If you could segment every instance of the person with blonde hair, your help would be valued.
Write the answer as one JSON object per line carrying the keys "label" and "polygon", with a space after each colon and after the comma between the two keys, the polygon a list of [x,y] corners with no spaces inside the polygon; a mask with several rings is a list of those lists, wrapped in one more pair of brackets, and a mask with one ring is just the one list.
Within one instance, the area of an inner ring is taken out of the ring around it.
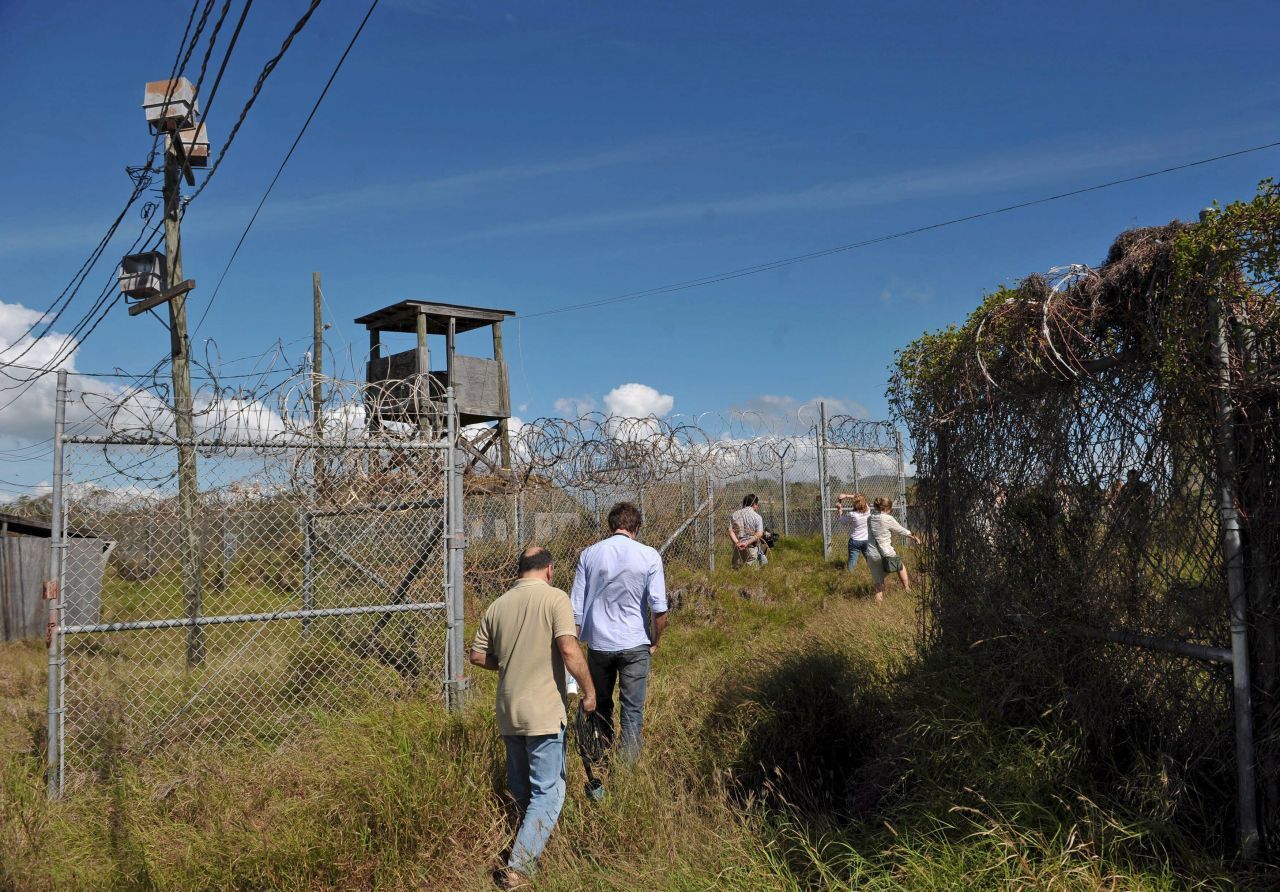
{"label": "person with blonde hair", "polygon": [[[848,551],[847,570],[853,573],[860,557],[865,557],[869,543],[868,520],[870,516],[870,509],[865,495],[861,493],[848,494],[842,493],[838,496],[836,510],[836,524],[848,531]],[[851,509],[846,511],[844,505],[846,499],[851,500]]]}
{"label": "person with blonde hair", "polygon": [[907,570],[892,544],[892,535],[896,533],[915,542],[921,542],[918,537],[899,523],[890,512],[893,506],[892,498],[878,497],[873,502],[867,523],[870,540],[865,553],[875,586],[875,599],[878,604],[883,601],[885,579],[887,574],[896,572],[905,590],[910,591],[910,582]]}

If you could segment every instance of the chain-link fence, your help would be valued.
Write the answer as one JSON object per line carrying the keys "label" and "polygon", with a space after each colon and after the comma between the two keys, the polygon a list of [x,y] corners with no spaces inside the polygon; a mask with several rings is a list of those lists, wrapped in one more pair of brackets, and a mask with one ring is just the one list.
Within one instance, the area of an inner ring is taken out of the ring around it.
{"label": "chain-link fence", "polygon": [[[761,426],[597,416],[531,422],[512,434],[510,469],[474,459],[497,440],[488,429],[457,430],[456,414],[446,411],[427,428],[363,420],[378,413],[381,390],[339,381],[326,381],[327,401],[317,409],[293,398],[310,376],[277,385],[279,408],[268,409],[261,399],[215,392],[201,403],[194,441],[175,438],[172,411],[155,391],[110,387],[68,392],[60,385],[52,511],[55,594],[50,660],[50,779],[52,793],[155,751],[275,743],[322,717],[343,715],[387,698],[426,697],[459,706],[466,684],[463,626],[512,583],[519,551],[532,543],[549,548],[557,561],[557,584],[568,590],[579,552],[608,533],[605,515],[618,500],[635,502],[644,516],[640,538],[660,551],[668,568],[710,569],[730,559],[729,516],[748,491],[760,495],[766,524],[779,533],[816,534],[833,502],[820,481],[821,443],[902,470],[900,441],[877,426],[838,417],[798,432],[761,432]],[[832,485],[872,485],[856,471],[850,480],[833,470]]]}
{"label": "chain-link fence", "polygon": [[1122,235],[1099,270],[1074,265],[996,293],[960,328],[924,337],[903,353],[894,387],[895,401],[915,437],[927,542],[926,641],[985,653],[1008,683],[1001,700],[1038,710],[1065,708],[1122,772],[1159,771],[1172,809],[1209,833],[1235,825],[1246,854],[1257,850],[1260,828],[1274,838],[1280,827],[1280,641],[1277,631],[1277,473],[1280,469],[1280,390],[1276,383],[1280,321],[1277,300],[1277,194],[1273,186],[1257,202],[1206,215],[1204,222],[1138,230]]}
{"label": "chain-link fence", "polygon": [[639,539],[661,551],[667,565],[709,569],[732,556],[728,534],[729,516],[750,492],[758,496],[765,525],[779,535],[821,535],[827,528],[839,491],[863,491],[871,498],[882,495],[895,500],[895,512],[905,518],[905,468],[900,434],[887,422],[869,422],[841,415],[828,418],[820,407],[808,428],[800,419],[792,423],[792,434],[770,429],[761,419],[712,423],[705,415],[694,424],[656,418],[626,418],[591,415],[576,419],[543,419],[525,424],[513,438],[514,469],[510,480],[484,476],[467,477],[467,591],[480,592],[483,600],[498,595],[510,580],[515,544],[547,546],[557,561],[556,583],[568,589],[578,553],[607,533],[605,517],[616,501],[631,501],[640,507],[644,519]]}
{"label": "chain-link fence", "polygon": [[[307,446],[203,444],[199,467],[198,511],[191,550],[177,494],[175,444],[67,438],[61,485],[70,544],[96,553],[65,560],[62,575],[60,773],[64,780],[108,772],[115,761],[167,746],[278,741],[319,714],[341,714],[378,698],[439,695],[445,675],[444,480],[441,449],[425,446],[340,447],[341,457]],[[359,468],[358,474],[335,471],[317,486],[316,467]]]}

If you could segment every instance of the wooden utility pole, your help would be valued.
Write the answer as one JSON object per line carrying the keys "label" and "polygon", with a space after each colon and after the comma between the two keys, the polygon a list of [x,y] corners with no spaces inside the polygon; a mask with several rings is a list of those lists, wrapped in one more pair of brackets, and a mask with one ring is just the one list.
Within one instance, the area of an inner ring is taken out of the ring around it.
{"label": "wooden utility pole", "polygon": [[[203,627],[197,624],[202,612],[201,563],[198,498],[198,481],[195,453],[192,391],[190,373],[185,293],[180,293],[168,301],[170,323],[173,391],[178,460],[179,507],[182,524],[183,565],[182,570],[184,605],[188,622],[187,667],[195,667],[203,664],[205,653]],[[166,140],[164,190],[164,227],[169,288],[183,281],[180,231],[181,211],[180,186],[185,167],[178,154],[181,150],[172,134]]]}

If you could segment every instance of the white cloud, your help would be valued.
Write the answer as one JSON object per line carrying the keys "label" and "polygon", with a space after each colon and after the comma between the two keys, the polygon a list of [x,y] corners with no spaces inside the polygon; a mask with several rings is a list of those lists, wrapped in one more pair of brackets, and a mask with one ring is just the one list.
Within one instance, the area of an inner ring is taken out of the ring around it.
{"label": "white cloud", "polygon": [[811,426],[817,420],[820,404],[825,404],[826,416],[847,415],[861,419],[870,418],[870,412],[864,405],[852,400],[818,395],[805,400],[785,395],[763,394],[742,404],[731,407],[731,411],[738,416],[749,426],[784,431]]}
{"label": "white cloud", "polygon": [[578,418],[593,411],[598,407],[594,397],[587,395],[576,397],[563,397],[556,400],[553,405],[556,412],[567,418]]}
{"label": "white cloud", "polygon": [[[0,387],[8,388],[0,391],[0,447],[10,449],[43,444],[52,439],[55,410],[57,376],[53,371],[41,373],[4,365],[5,360],[36,368],[54,366],[68,370],[67,430],[72,434],[101,436],[107,433],[142,436],[156,433],[170,437],[174,431],[173,413],[165,396],[134,386],[126,376],[119,381],[77,375],[74,368],[78,345],[72,337],[52,330],[38,340],[28,331],[43,315],[20,304],[0,302]],[[212,390],[196,392],[193,399],[195,435],[200,439],[249,440],[284,436],[288,427],[279,412],[260,401]]]}
{"label": "white cloud", "polygon": [[890,306],[895,306],[902,309],[910,309],[910,305],[922,305],[930,303],[934,296],[934,289],[929,284],[909,282],[893,275],[879,293],[878,298],[883,305]]}
{"label": "white cloud", "polygon": [[641,418],[653,415],[661,417],[669,414],[674,406],[674,397],[660,392],[651,386],[638,383],[627,383],[615,388],[604,396],[604,403],[610,415],[626,417]]}
{"label": "white cloud", "polygon": [[19,304],[0,302],[0,388],[0,441],[0,445],[11,446],[36,438],[43,439],[51,436],[56,395],[56,377],[51,374],[41,376],[29,386],[25,383],[34,373],[22,368],[6,368],[3,363],[10,362],[33,367],[41,367],[51,364],[56,357],[63,356],[60,367],[74,371],[75,342],[68,336],[51,332],[37,341],[29,331],[40,322],[43,314]]}

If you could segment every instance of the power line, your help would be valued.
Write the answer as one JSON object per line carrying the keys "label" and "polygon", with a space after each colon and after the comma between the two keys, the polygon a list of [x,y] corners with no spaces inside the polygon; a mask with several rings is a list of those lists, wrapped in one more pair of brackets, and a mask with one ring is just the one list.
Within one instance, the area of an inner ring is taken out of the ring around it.
{"label": "power line", "polygon": [[790,257],[729,271],[598,300],[579,303],[522,315],[525,320],[598,307],[681,291],[754,275],[820,258],[1009,212],[1123,185],[1269,149],[1280,147],[1280,140],[1169,167],[988,210]]}
{"label": "power line", "polygon": [[196,199],[203,191],[216,173],[234,141],[240,129],[257,100],[266,81],[287,52],[296,36],[302,31],[322,0],[311,0],[308,8],[295,24],[284,40],[278,53],[266,62],[258,78],[247,101],[200,186],[187,199],[188,204]]}
{"label": "power line", "polygon": [[[137,169],[129,169],[131,176],[137,171],[133,187],[124,207],[109,226],[107,231],[61,292],[22,335],[18,336],[10,346],[0,350],[0,356],[25,339],[43,323],[43,330],[14,359],[20,359],[27,355],[52,329],[74,300],[84,282],[101,257],[129,210],[150,185],[152,166],[158,151],[159,139],[157,134],[144,164]],[[169,86],[165,99],[166,104],[176,86],[175,79],[190,59],[212,8],[213,0],[207,0],[204,11],[192,35],[192,25],[201,0],[194,0],[170,73]]]}
{"label": "power line", "polygon": [[378,5],[379,0],[373,0],[355,32],[336,64],[312,108],[247,223],[195,327],[195,332],[199,330],[206,318],[228,273],[260,212],[314,118],[347,58],[364,29],[372,14]]}
{"label": "power line", "polygon": [[[231,36],[206,103],[202,120],[207,120],[215,98],[232,53],[236,45],[248,14],[252,6],[253,0],[246,0],[239,19]],[[203,69],[201,75],[203,79]]]}

